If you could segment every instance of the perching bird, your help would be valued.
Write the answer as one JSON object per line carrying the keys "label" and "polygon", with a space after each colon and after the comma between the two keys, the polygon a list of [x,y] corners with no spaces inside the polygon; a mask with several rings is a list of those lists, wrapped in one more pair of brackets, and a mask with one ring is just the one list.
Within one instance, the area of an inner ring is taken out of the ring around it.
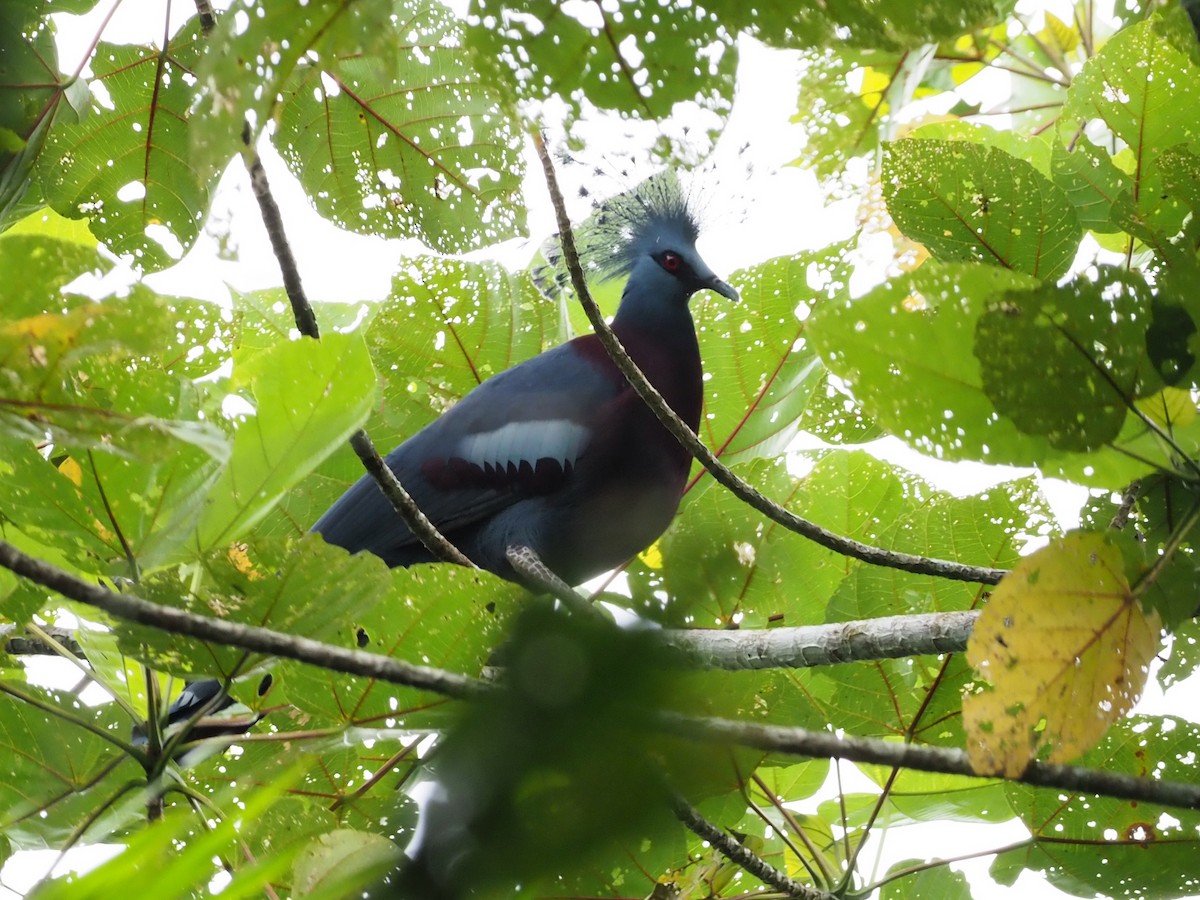
{"label": "perching bird", "polygon": [[[573,585],[616,566],[647,547],[665,530],[679,506],[691,457],[642,402],[593,334],[563,344],[483,382],[442,416],[391,452],[385,460],[432,523],[474,563],[506,578],[515,578],[505,552],[512,545],[528,546],[561,579]],[[629,275],[612,328],[634,361],[683,420],[695,431],[702,407],[702,370],[696,334],[687,301],[705,287],[736,301],[737,292],[713,273],[696,252],[698,226],[674,177],[659,176],[605,208],[582,237],[586,261],[605,277]],[[329,542],[353,552],[369,550],[394,567],[435,560],[405,525],[371,478],[364,475],[312,527]]]}
{"label": "perching bird", "polygon": [[[503,577],[518,580],[506,556],[509,546],[527,546],[561,579],[574,585],[616,566],[650,545],[667,528],[681,500],[691,458],[637,395],[591,333],[562,344],[487,380],[461,399],[453,408],[391,452],[385,461],[433,524],[474,563]],[[679,416],[696,431],[703,401],[701,358],[688,300],[705,288],[737,301],[738,293],[714,274],[695,249],[699,226],[676,179],[668,172],[609,202],[577,236],[585,264],[603,279],[629,274],[612,328],[632,358]],[[394,567],[436,560],[409,530],[370,476],[363,476],[317,521],[312,530],[351,552],[370,551]]]}

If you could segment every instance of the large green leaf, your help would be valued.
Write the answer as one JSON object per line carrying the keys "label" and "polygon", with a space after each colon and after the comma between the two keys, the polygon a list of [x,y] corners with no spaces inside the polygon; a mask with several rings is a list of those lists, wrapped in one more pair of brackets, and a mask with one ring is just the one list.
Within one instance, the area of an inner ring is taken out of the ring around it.
{"label": "large green leaf", "polygon": [[38,165],[46,198],[58,213],[74,218],[88,217],[93,233],[116,253],[129,253],[142,268],[157,269],[171,264],[195,241],[209,203],[209,185],[215,170],[196,170],[189,160],[189,121],[195,96],[194,73],[202,49],[199,27],[193,19],[192,25],[175,35],[166,48],[100,43],[93,58],[92,109],[84,123],[53,129]]}
{"label": "large green leaf", "polygon": [[[1009,783],[1010,801],[1035,836],[1032,844],[998,855],[991,868],[992,877],[1009,887],[1025,869],[1043,872],[1052,885],[1078,896],[1119,895],[1135,884],[1146,896],[1183,897],[1195,891],[1194,860],[1199,849],[1200,813],[1175,808],[1165,817],[1143,803],[1085,795],[1064,797],[1060,791],[1040,790]],[[1079,761],[1083,765],[1143,777],[1194,783],[1197,777],[1195,749],[1200,733],[1195,723],[1172,717],[1140,716],[1114,725],[1103,742]]]}
{"label": "large green leaf", "polygon": [[734,276],[742,298],[732,309],[723,298],[705,297],[695,316],[706,380],[701,436],[726,464],[777,456],[796,436],[798,419],[808,407],[813,390],[823,381],[824,368],[804,337],[805,323],[814,305],[814,297],[840,288],[845,277],[843,249],[840,245],[829,251],[779,258]]}
{"label": "large green leaf", "polygon": [[1051,280],[1063,274],[1074,258],[1081,235],[1076,215],[1066,194],[1030,164],[1000,149],[963,141],[921,140],[894,141],[885,147],[882,179],[889,212],[906,236],[924,243],[935,257],[945,261],[980,261]]}
{"label": "large green leaf", "polygon": [[[1173,455],[1136,416],[1128,415],[1113,445],[1087,454],[1068,453],[1054,447],[1044,435],[1027,434],[997,408],[985,389],[982,367],[975,350],[977,325],[990,303],[1005,291],[1036,288],[1031,277],[988,266],[926,264],[920,269],[881,286],[852,302],[821,306],[809,324],[809,338],[834,373],[845,379],[870,416],[917,448],[940,458],[981,460],[994,463],[1035,465],[1093,483],[1119,488],[1156,465],[1174,467]],[[1038,374],[1022,374],[1037,383]]]}
{"label": "large green leaf", "polygon": [[422,0],[418,3],[397,3],[393,18],[372,55],[350,52],[329,54],[317,65],[299,66],[285,85],[276,141],[281,153],[319,211],[346,229],[396,237],[417,237],[440,251],[462,251],[512,237],[524,229],[524,209],[518,198],[520,183],[519,136],[490,82],[477,71],[464,45],[459,23],[438,0]]}
{"label": "large green leaf", "polygon": [[[0,4],[0,161],[0,233],[44,203],[39,187],[32,175],[37,158],[53,125],[77,120],[79,114],[72,104],[84,105],[87,94],[86,82],[60,74],[53,25],[44,15],[48,12],[46,0],[3,0]],[[51,10],[62,11],[65,4],[55,3]]]}
{"label": "large green leaf", "polygon": [[[379,604],[346,617],[336,639],[345,646],[369,650],[414,663],[436,667],[477,677],[505,636],[507,623],[529,598],[525,591],[488,574],[442,564],[392,570]],[[421,711],[445,706],[445,700],[425,692],[360,677],[347,676],[293,663],[280,664],[279,683],[284,696],[315,723],[326,725],[394,726],[401,724],[416,727],[424,718]]]}
{"label": "large green leaf", "polygon": [[[376,40],[381,40],[389,24],[386,14],[392,9],[392,0],[282,0],[265,5],[246,0],[239,0],[217,19],[217,27],[205,38],[207,49],[198,67],[202,91],[198,114],[190,129],[192,159],[199,168],[220,169],[245,146],[246,128],[251,139],[264,130],[281,98],[282,87],[299,66],[338,52],[357,52],[373,31]],[[288,40],[279,39],[286,32]]]}
{"label": "large green leaf", "polygon": [[[298,538],[268,538],[216,550],[198,560],[202,574],[170,570],[151,577],[138,586],[141,593],[154,602],[240,623],[263,626],[313,638],[338,638],[353,645],[357,625],[387,593],[391,581],[381,560],[369,554],[353,556],[312,534]],[[122,623],[116,627],[122,650],[154,664],[156,668],[178,674],[236,675],[262,660],[243,650],[191,641],[155,629]]]}
{"label": "large green leaf", "polygon": [[[1031,290],[1005,292],[988,304],[976,327],[975,344],[985,391],[1000,413],[1007,416],[1026,434],[1044,436],[1054,448],[1085,452],[1115,441],[1135,400],[1164,386],[1148,357],[1146,343],[1150,317],[1150,289],[1138,275],[1104,267],[1094,278],[1078,278],[1062,288],[1050,284]],[[1054,390],[1046,391],[1046,382],[1054,384]],[[1038,379],[1027,377],[1037,369]]]}
{"label": "large green leaf", "polygon": [[[52,693],[27,685],[14,686],[48,711],[6,696],[0,706],[0,746],[5,756],[8,775],[0,786],[0,831],[17,846],[29,849],[60,846],[90,812],[121,797],[122,786],[137,781],[142,771],[118,746],[101,736],[108,732],[118,741],[128,741],[130,724],[113,705],[85,706],[71,696]],[[144,811],[136,792],[124,803],[117,802],[103,822],[96,822],[87,837],[100,841],[116,828],[131,825]]]}
{"label": "large green leaf", "polygon": [[1156,199],[1142,196],[1142,181],[1152,160],[1180,143],[1195,146],[1200,137],[1200,68],[1156,33],[1153,22],[1146,21],[1124,30],[1110,39],[1073,80],[1059,120],[1053,159],[1054,177],[1075,204],[1083,226],[1103,232],[1117,229],[1111,218],[1113,204],[1127,191],[1141,206],[1153,209]]}
{"label": "large green leaf", "polygon": [[242,422],[235,434],[230,461],[211,490],[191,541],[199,554],[229,543],[266,516],[272,507],[364,422],[371,408],[375,377],[365,345],[360,335],[331,333],[318,342],[307,338],[278,345],[269,351],[250,358],[234,370],[233,386],[248,388],[256,405],[256,413]]}

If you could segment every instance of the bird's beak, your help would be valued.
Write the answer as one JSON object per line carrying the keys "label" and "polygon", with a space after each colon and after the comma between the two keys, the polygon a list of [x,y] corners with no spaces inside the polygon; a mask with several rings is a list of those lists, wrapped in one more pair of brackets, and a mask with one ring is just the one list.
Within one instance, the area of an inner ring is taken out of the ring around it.
{"label": "bird's beak", "polygon": [[740,298],[737,290],[726,282],[714,276],[706,283],[705,286],[732,301],[737,302]]}

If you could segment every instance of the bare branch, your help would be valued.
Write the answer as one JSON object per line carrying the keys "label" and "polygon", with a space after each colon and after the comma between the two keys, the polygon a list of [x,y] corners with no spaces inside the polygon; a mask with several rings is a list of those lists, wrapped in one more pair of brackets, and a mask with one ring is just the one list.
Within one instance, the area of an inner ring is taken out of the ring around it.
{"label": "bare branch", "polygon": [[71,599],[97,608],[119,618],[157,628],[170,633],[186,635],[252,651],[295,660],[333,670],[413,687],[456,698],[472,697],[487,689],[487,685],[470,677],[430,667],[416,665],[376,654],[342,648],[307,638],[290,635],[265,628],[224,621],[153,603],[131,594],[114,592],[82,580],[49,564],[25,554],[6,542],[0,540],[0,566]]}
{"label": "bare branch", "polygon": [[736,475],[715,456],[667,404],[629,357],[588,291],[570,224],[549,153],[541,136],[535,133],[534,140],[555,210],[563,254],[576,293],[604,348],[637,393],[668,430],[705,468],[717,481],[750,506],[784,527],[836,552],[872,564],[915,573],[974,583],[995,584],[1006,574],[1006,570],[968,565],[882,549],[841,536],[790,512],[767,498]]}
{"label": "bare branch", "polygon": [[737,864],[760,880],[791,898],[802,900],[830,900],[832,895],[796,881],[772,866],[733,837],[707,820],[681,796],[675,794],[671,799],[676,817],[690,830],[706,841],[723,856]]}
{"label": "bare branch", "polygon": [[680,652],[689,664],[701,667],[734,670],[824,666],[850,662],[958,652],[964,650],[979,614],[976,610],[888,617],[822,625],[764,629],[728,630],[674,629],[662,631],[661,639],[667,646]]}
{"label": "bare branch", "polygon": [[[972,769],[966,753],[962,750],[867,738],[843,737],[796,727],[773,726],[708,717],[694,717],[672,712],[661,712],[657,723],[665,729],[694,740],[730,742],[757,749],[812,758],[830,758],[931,772],[997,780],[1000,776],[980,775]],[[1127,774],[1068,765],[1033,762],[1015,782],[1076,793],[1093,794],[1190,809],[1200,809],[1200,785],[1143,778]]]}
{"label": "bare branch", "polygon": [[554,573],[531,547],[520,545],[511,545],[506,550],[506,557],[516,573],[521,576],[527,588],[542,591],[557,599],[574,614],[611,621],[600,610]]}

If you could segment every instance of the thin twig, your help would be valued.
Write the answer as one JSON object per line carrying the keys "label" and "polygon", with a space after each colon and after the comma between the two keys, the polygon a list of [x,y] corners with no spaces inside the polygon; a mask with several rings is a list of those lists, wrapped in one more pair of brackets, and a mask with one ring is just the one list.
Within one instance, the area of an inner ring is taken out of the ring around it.
{"label": "thin twig", "polygon": [[548,567],[533,548],[523,545],[511,545],[506,550],[506,557],[514,570],[521,577],[528,588],[543,591],[558,600],[573,613],[595,619],[610,621],[598,608],[574,590]]}
{"label": "thin twig", "polygon": [[[204,616],[150,602],[130,593],[117,593],[84,581],[47,563],[29,556],[6,542],[0,540],[0,566],[71,599],[103,610],[113,616],[157,628],[170,633],[187,635],[251,651],[295,660],[332,670],[413,687],[456,698],[473,697],[488,689],[486,684],[470,677],[358,650],[350,650],[307,638]],[[136,751],[106,733],[101,736],[136,756]]]}
{"label": "thin twig", "polygon": [[682,797],[676,794],[671,798],[675,815],[687,828],[709,843],[715,850],[753,875],[761,881],[790,897],[802,900],[829,900],[831,895],[796,881],[766,862],[747,848],[740,842],[708,821]]}
{"label": "thin twig", "polygon": [[740,499],[775,522],[833,551],[868,563],[915,573],[974,583],[995,584],[1006,574],[1006,570],[974,566],[881,549],[836,534],[790,512],[767,498],[736,475],[715,456],[667,404],[629,357],[588,291],[570,223],[549,154],[541,135],[534,133],[534,139],[556,215],[563,255],[576,293],[599,339],[613,361],[637,393],[672,435],[704,466],[715,479]]}
{"label": "thin twig", "polygon": [[[269,239],[281,270],[285,288],[297,327],[301,334],[317,340],[320,336],[317,319],[304,290],[296,260],[286,236],[281,213],[275,201],[261,160],[251,143],[252,138],[248,124],[243,134],[243,158]],[[350,438],[349,442],[365,468],[408,528],[437,559],[473,568],[474,564],[438,531],[399,482],[394,473],[385,463],[365,431],[359,428]]]}

